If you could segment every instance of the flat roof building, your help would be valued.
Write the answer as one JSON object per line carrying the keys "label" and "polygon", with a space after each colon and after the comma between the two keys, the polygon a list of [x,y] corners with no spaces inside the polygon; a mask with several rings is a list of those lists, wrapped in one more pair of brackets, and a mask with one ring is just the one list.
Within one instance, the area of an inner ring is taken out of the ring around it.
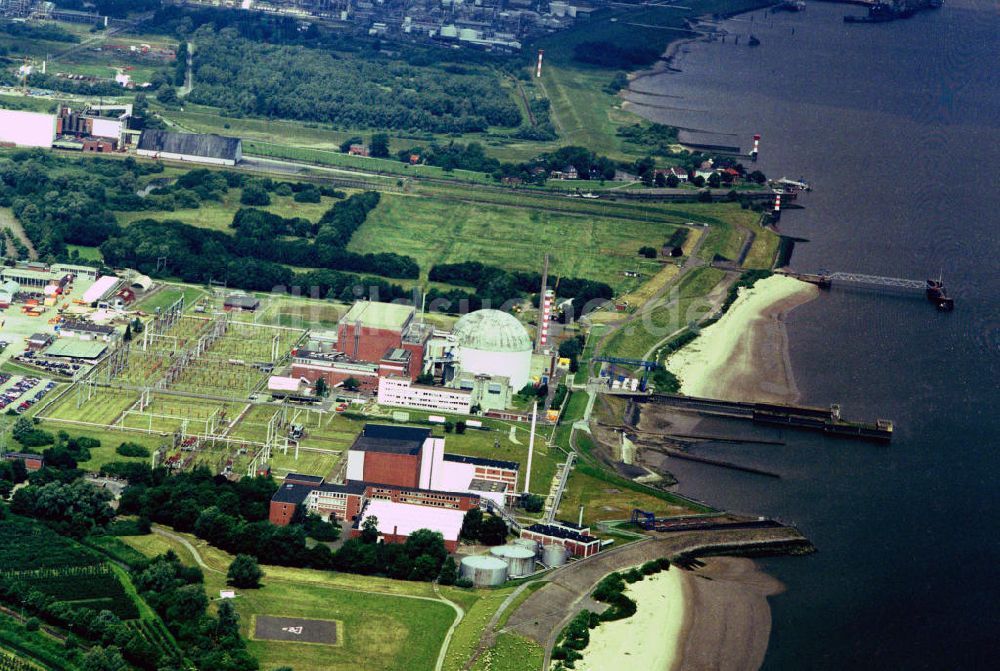
{"label": "flat roof building", "polygon": [[242,160],[242,143],[240,139],[210,134],[177,133],[161,130],[143,130],[137,146],[137,154],[153,158],[232,166]]}

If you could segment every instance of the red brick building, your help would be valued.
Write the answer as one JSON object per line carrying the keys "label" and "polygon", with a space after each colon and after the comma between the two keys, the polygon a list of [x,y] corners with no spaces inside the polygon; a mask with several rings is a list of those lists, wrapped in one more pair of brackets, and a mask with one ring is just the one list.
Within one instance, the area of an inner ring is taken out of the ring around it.
{"label": "red brick building", "polygon": [[38,454],[14,452],[5,452],[2,459],[9,461],[23,461],[27,470],[31,472],[40,470],[44,465],[44,457]]}
{"label": "red brick building", "polygon": [[563,522],[559,522],[551,524],[533,524],[521,530],[520,536],[537,542],[542,545],[561,545],[574,556],[583,558],[591,556],[600,551],[601,541],[597,538],[589,535],[589,528]]}

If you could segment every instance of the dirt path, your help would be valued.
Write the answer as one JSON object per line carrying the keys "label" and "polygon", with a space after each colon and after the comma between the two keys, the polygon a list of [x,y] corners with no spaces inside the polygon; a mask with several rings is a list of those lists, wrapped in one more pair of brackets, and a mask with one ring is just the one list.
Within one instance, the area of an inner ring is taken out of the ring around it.
{"label": "dirt path", "polygon": [[31,241],[26,234],[22,225],[13,214],[10,208],[0,208],[0,230],[5,229],[9,230],[14,237],[27,247],[30,260],[38,260],[38,255]]}

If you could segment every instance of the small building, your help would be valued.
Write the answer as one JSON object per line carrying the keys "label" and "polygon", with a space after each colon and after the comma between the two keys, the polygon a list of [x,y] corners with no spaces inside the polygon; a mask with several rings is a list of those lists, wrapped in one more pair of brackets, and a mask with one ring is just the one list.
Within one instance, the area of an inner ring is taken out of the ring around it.
{"label": "small building", "polygon": [[112,326],[95,324],[90,322],[74,321],[67,321],[59,325],[59,331],[61,335],[73,337],[85,340],[100,340],[106,342],[113,340],[116,334],[116,329]]}
{"label": "small building", "polygon": [[200,134],[178,133],[161,130],[143,130],[137,146],[137,155],[154,158],[233,166],[242,161],[242,144],[241,139],[210,134]]}
{"label": "small building", "polygon": [[312,393],[308,381],[303,378],[280,376],[270,376],[266,387],[273,398],[290,398],[311,397]]}
{"label": "small building", "polygon": [[27,346],[29,350],[38,351],[43,349],[48,346],[53,342],[54,338],[53,334],[35,333],[30,336],[27,340]]}
{"label": "small building", "polygon": [[560,545],[574,556],[583,558],[591,556],[600,551],[601,541],[597,538],[589,535],[589,528],[562,522],[550,524],[533,524],[521,530],[520,537],[535,541],[542,545]]}
{"label": "small building", "polygon": [[550,176],[555,179],[570,180],[576,180],[579,176],[576,167],[572,165],[567,165],[561,170],[556,170],[551,172]]}
{"label": "small building", "polygon": [[353,156],[370,157],[370,152],[368,148],[361,144],[353,144],[349,146],[348,154]]}
{"label": "small building", "polygon": [[253,312],[260,308],[260,300],[255,297],[245,294],[231,294],[225,299],[223,309],[228,312],[235,310]]}
{"label": "small building", "polygon": [[44,457],[40,454],[16,452],[5,452],[1,455],[4,461],[23,461],[27,470],[31,472],[37,471],[44,467]]}
{"label": "small building", "polygon": [[69,338],[60,338],[51,344],[44,352],[46,357],[91,360],[99,358],[108,348],[108,344],[102,340]]}
{"label": "small building", "polygon": [[85,303],[90,304],[106,299],[118,290],[123,281],[118,277],[113,275],[106,275],[98,278],[83,294],[81,298]]}

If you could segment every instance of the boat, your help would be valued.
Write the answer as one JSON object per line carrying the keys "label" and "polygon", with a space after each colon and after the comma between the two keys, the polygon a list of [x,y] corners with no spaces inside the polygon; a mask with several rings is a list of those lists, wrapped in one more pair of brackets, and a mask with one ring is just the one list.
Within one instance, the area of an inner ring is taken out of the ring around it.
{"label": "boat", "polygon": [[806,3],[802,0],[786,0],[771,9],[772,13],[783,11],[792,12],[798,12],[806,10]]}
{"label": "boat", "polygon": [[748,43],[751,47],[760,45],[761,43],[759,39],[755,36],[754,35],[750,35],[749,41]]}

